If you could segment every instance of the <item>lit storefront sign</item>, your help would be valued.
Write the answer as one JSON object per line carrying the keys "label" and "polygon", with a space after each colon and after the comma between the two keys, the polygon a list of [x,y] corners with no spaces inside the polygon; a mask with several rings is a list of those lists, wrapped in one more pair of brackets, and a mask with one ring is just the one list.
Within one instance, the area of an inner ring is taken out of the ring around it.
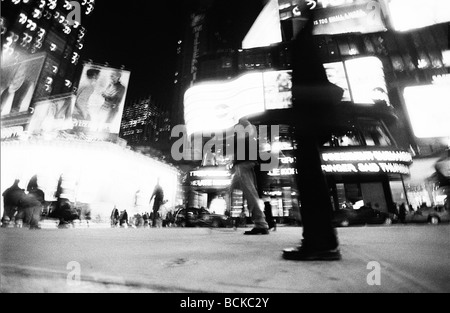
{"label": "lit storefront sign", "polygon": [[231,173],[226,169],[222,168],[218,168],[210,169],[206,168],[190,172],[189,177],[190,181],[190,185],[193,187],[220,188],[224,188],[231,185]]}
{"label": "lit storefront sign", "polygon": [[410,172],[409,167],[412,163],[412,157],[410,153],[404,151],[384,150],[377,150],[369,151],[365,150],[361,151],[353,151],[324,151],[322,154],[322,168],[325,173],[338,173],[342,174],[363,173],[374,173],[399,174],[408,175]]}
{"label": "lit storefront sign", "polygon": [[212,82],[199,84],[187,90],[184,100],[185,110],[185,116],[187,131],[189,135],[200,132],[212,132],[221,131],[233,127],[242,117],[264,112],[265,110],[290,108],[292,105],[292,76],[291,71],[270,71],[245,74],[238,78],[232,81]]}
{"label": "lit storefront sign", "polygon": [[450,22],[450,1],[446,0],[429,0],[425,1],[419,0],[382,0],[387,3],[389,14],[389,18],[394,29],[398,31],[406,31],[421,28],[432,25],[442,23]]}

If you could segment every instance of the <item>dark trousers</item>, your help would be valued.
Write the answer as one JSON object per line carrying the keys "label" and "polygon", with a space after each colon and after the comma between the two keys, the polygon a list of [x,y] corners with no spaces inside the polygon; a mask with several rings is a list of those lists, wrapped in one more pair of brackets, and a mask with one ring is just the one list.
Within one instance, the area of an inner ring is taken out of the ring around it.
{"label": "dark trousers", "polygon": [[159,213],[160,205],[161,207],[163,201],[158,199],[155,199],[153,207],[152,225],[153,227],[157,227],[157,222],[159,217]]}

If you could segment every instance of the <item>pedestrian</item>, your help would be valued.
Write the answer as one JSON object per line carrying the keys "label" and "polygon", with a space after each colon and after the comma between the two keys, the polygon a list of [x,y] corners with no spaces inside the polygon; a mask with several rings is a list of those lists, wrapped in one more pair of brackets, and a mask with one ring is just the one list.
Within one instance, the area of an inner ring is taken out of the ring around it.
{"label": "pedestrian", "polygon": [[343,95],[343,89],[329,82],[313,34],[315,11],[307,7],[300,12],[306,23],[293,42],[294,47],[293,74],[293,108],[295,139],[298,147],[296,151],[297,179],[300,194],[303,231],[303,239],[300,246],[284,250],[283,257],[288,260],[305,261],[332,261],[341,259],[337,234],[332,222],[333,207],[330,198],[328,185],[323,172],[320,148],[324,138],[329,138],[333,128],[330,122],[334,120]]}
{"label": "pedestrian", "polygon": [[128,225],[128,214],[126,210],[124,210],[121,214],[119,218],[120,227],[127,227]]}
{"label": "pedestrian", "polygon": [[160,216],[159,212],[160,208],[164,201],[164,192],[161,186],[160,185],[160,178],[157,178],[157,183],[154,189],[154,191],[151,197],[150,202],[154,199],[153,207],[152,212],[153,213],[152,218],[152,225],[153,227],[157,227],[157,220],[158,220]]}
{"label": "pedestrian", "polygon": [[270,197],[269,199],[265,199],[264,203],[265,207],[264,209],[264,213],[266,217],[266,221],[267,221],[269,229],[270,230],[276,231],[277,227],[276,221],[274,217],[273,218],[272,206],[270,202]]}
{"label": "pedestrian", "polygon": [[44,194],[41,190],[37,189],[33,189],[27,194],[22,197],[19,202],[19,212],[17,216],[17,220],[23,219],[25,225],[29,225],[29,229],[41,229],[39,224],[41,217],[42,210],[44,206],[45,200]]}
{"label": "pedestrian", "polygon": [[[248,206],[254,225],[253,229],[244,233],[244,235],[269,235],[269,228],[263,211],[264,209],[264,204],[258,194],[255,168],[257,165],[257,157],[253,161],[251,156],[252,152],[259,152],[250,150],[255,147],[255,143],[251,141],[257,141],[257,134],[256,127],[246,118],[242,118],[236,126],[234,136],[236,146],[238,149],[244,145],[245,145],[245,153],[238,153],[242,151],[236,151],[231,169],[233,176],[231,185],[234,187],[238,187],[243,191],[244,197],[247,200]],[[240,131],[238,130],[243,127],[246,131]]]}
{"label": "pedestrian", "polygon": [[14,217],[18,209],[20,199],[25,195],[25,191],[19,187],[20,180],[16,179],[11,187],[5,190],[2,195],[3,196],[4,210],[2,221],[2,227],[7,227]]}
{"label": "pedestrian", "polygon": [[149,226],[149,215],[146,211],[143,215],[144,227],[144,228],[148,228]]}
{"label": "pedestrian", "polygon": [[119,217],[120,215],[119,211],[115,205],[111,214],[111,227],[116,227],[119,221]]}
{"label": "pedestrian", "polygon": [[407,210],[406,205],[407,204],[403,203],[400,205],[399,212],[399,219],[401,223],[405,223],[406,219]]}

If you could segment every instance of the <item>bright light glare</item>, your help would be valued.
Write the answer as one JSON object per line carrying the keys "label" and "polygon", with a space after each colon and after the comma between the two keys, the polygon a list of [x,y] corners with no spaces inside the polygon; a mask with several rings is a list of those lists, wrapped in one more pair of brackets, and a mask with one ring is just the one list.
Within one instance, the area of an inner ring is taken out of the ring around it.
{"label": "bright light glare", "polygon": [[282,42],[281,27],[279,12],[278,0],[270,0],[260,14],[244,39],[242,43],[242,49],[248,49],[269,46],[276,43]]}
{"label": "bright light glare", "polygon": [[187,131],[189,135],[200,132],[210,132],[221,131],[234,126],[240,118],[264,111],[264,90],[262,73],[246,74],[233,81],[229,81],[200,84],[191,88],[186,92],[184,101],[185,107],[185,116]]}
{"label": "bright light glare", "polygon": [[404,97],[414,131],[415,135],[419,138],[450,137],[450,85],[428,85],[426,86],[418,86],[405,88]]}
{"label": "bright light glare", "polygon": [[2,191],[11,186],[15,179],[20,178],[20,187],[25,188],[32,176],[37,175],[39,187],[44,191],[47,201],[55,201],[54,195],[59,177],[63,174],[65,191],[75,202],[90,203],[93,210],[93,217],[98,215],[107,218],[115,204],[121,210],[126,209],[130,214],[137,210],[135,203],[136,193],[139,189],[145,205],[139,208],[140,211],[151,211],[149,201],[158,178],[165,194],[165,199],[170,200],[165,207],[174,207],[178,185],[178,171],[173,167],[110,143],[93,143],[78,141],[53,140],[55,141],[5,142],[1,143],[2,156],[1,161],[1,174]]}
{"label": "bright light glare", "polygon": [[450,1],[446,0],[429,0],[425,1],[421,0],[391,0],[389,3],[389,7],[391,19],[394,29],[398,31],[406,31],[420,28],[440,23],[449,22],[450,20]]}

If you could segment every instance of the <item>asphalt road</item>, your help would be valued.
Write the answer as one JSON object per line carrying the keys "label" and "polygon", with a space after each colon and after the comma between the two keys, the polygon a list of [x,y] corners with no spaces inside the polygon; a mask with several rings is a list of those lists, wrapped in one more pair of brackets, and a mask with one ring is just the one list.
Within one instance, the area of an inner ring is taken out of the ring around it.
{"label": "asphalt road", "polygon": [[80,229],[54,230],[0,229],[0,292],[122,292],[185,293],[209,292],[220,293],[256,293],[343,292],[347,293],[360,292],[433,292],[450,293],[450,225],[433,226],[427,225],[398,225],[388,227],[361,227],[338,229],[343,260],[338,262],[302,262],[286,261],[281,258],[281,249],[299,244],[301,237],[301,228],[280,227],[268,236],[242,236],[244,229],[187,229],[177,228],[155,229]]}

